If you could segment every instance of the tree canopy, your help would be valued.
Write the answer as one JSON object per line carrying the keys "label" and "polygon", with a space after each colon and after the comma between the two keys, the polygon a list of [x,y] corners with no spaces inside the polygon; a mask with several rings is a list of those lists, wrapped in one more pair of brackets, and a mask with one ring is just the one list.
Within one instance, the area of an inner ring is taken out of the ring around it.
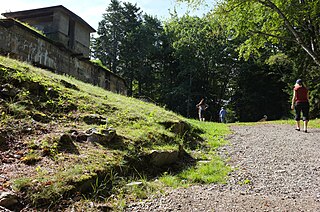
{"label": "tree canopy", "polygon": [[[116,0],[112,0],[99,24],[98,37],[93,40],[93,47],[94,57],[101,60],[110,70],[123,77],[127,82],[130,95],[139,98],[147,99],[188,117],[197,117],[197,111],[195,106],[201,98],[206,98],[208,105],[207,120],[218,121],[218,111],[222,105],[228,109],[229,121],[255,121],[266,115],[271,119],[278,119],[291,116],[289,105],[293,84],[297,78],[304,78],[310,91],[312,117],[320,117],[320,94],[319,49],[319,30],[318,15],[319,1],[269,0],[228,0],[212,1],[212,11],[203,17],[196,17],[186,14],[180,17],[174,12],[170,19],[162,22],[156,17],[144,13],[136,4],[126,3]],[[195,5],[202,4],[205,0],[179,0]]]}
{"label": "tree canopy", "polygon": [[[213,7],[214,15],[219,15],[221,23],[224,23],[231,37],[244,36],[248,36],[239,48],[241,56],[247,58],[253,53],[259,55],[259,49],[264,47],[266,42],[276,45],[282,42],[294,42],[310,56],[318,66],[320,65],[319,50],[319,14],[320,2],[316,0],[231,0],[221,0],[214,3]],[[177,0],[179,1],[198,5],[204,2],[204,0]]]}

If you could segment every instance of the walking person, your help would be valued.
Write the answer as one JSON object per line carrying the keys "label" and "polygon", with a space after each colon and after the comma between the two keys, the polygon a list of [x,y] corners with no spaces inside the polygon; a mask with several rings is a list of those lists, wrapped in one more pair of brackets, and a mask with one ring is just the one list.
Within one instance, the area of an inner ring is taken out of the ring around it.
{"label": "walking person", "polygon": [[221,107],[221,109],[219,113],[220,121],[222,123],[226,123],[226,115],[227,113],[225,109],[223,108],[225,107]]}
{"label": "walking person", "polygon": [[310,109],[309,103],[309,99],[308,90],[304,85],[302,80],[300,79],[298,79],[293,89],[293,95],[291,109],[294,109],[296,114],[295,116],[296,124],[296,130],[299,131],[300,131],[300,127],[301,113],[302,112],[303,125],[303,129],[307,134],[307,127],[309,119],[309,107]]}
{"label": "walking person", "polygon": [[205,121],[205,114],[204,116],[205,111],[208,107],[209,106],[205,103],[205,99],[203,97],[201,100],[196,106],[198,109],[199,120],[201,121]]}

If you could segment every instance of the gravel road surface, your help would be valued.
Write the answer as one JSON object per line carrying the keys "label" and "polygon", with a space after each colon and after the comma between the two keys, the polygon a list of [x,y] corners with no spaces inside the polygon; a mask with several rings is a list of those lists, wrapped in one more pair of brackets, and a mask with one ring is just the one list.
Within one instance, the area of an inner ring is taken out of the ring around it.
{"label": "gravel road surface", "polygon": [[186,189],[177,189],[169,191],[163,196],[151,198],[139,203],[133,203],[125,211],[221,211],[320,211],[320,129],[309,129],[308,133],[295,131],[293,126],[283,125],[260,124],[255,126],[231,126],[233,134],[228,137],[230,144],[219,149],[219,154],[225,158],[229,158],[228,163],[236,169],[230,174],[227,185],[216,185],[216,184],[193,186]]}

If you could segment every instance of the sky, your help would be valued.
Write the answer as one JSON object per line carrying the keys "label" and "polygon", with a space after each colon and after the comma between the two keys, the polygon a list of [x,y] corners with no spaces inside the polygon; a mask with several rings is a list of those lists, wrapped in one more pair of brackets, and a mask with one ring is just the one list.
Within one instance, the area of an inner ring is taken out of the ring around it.
{"label": "sky", "polygon": [[[21,11],[22,10],[26,10],[53,6],[62,5],[71,11],[79,16],[91,26],[97,30],[98,24],[102,19],[102,14],[105,13],[106,8],[109,6],[111,0],[8,0],[0,5],[0,13]],[[174,11],[172,10],[176,7],[179,17],[187,11],[190,11],[190,15],[196,15],[201,16],[210,10],[210,8],[206,6],[202,6],[197,10],[192,9],[185,4],[177,3],[173,0],[119,0],[122,2],[129,2],[135,4],[145,13],[149,15],[156,16],[158,19],[163,20],[168,19],[170,15],[169,11]]]}

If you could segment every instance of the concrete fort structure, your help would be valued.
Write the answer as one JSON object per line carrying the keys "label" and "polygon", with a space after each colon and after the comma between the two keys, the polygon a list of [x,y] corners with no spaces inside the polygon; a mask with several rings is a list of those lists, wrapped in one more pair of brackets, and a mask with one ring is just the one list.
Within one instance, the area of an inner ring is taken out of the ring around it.
{"label": "concrete fort structure", "polygon": [[[82,81],[96,85],[116,93],[127,95],[127,88],[124,79],[104,68],[90,61],[90,36],[95,30],[80,17],[61,5],[49,7],[15,12],[9,12],[1,14],[7,19],[0,19],[0,54],[8,56],[12,58],[27,62],[39,67],[45,68],[60,74],[66,74],[74,77]],[[42,32],[41,34],[32,28],[32,27]]]}

